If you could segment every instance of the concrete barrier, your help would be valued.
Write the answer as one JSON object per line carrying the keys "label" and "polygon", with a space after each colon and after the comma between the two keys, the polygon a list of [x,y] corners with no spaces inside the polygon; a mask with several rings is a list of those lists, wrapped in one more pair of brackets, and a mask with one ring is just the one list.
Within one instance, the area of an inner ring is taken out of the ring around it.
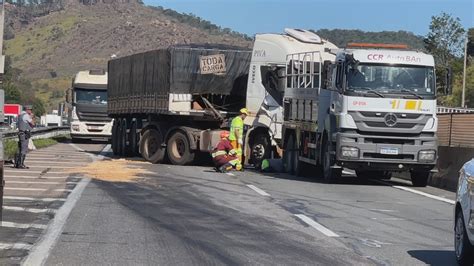
{"label": "concrete barrier", "polygon": [[[441,146],[438,150],[439,155],[437,168],[439,172],[433,175],[429,181],[429,185],[432,186],[452,191],[456,191],[458,182],[459,171],[466,162],[474,158],[474,148],[449,147]],[[404,179],[410,180],[409,174],[405,173],[402,174],[398,174],[395,176]]]}

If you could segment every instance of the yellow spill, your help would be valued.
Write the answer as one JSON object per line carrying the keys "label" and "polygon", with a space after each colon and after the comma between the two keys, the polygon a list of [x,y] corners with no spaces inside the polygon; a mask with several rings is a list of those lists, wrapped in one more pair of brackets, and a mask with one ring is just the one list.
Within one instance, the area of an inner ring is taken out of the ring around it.
{"label": "yellow spill", "polygon": [[71,173],[77,173],[85,175],[91,178],[100,180],[104,181],[115,182],[130,182],[138,178],[142,178],[138,175],[142,174],[149,173],[149,172],[136,166],[136,164],[143,162],[130,161],[123,159],[119,159],[117,160],[103,160],[94,162],[84,167],[80,167],[70,170]]}

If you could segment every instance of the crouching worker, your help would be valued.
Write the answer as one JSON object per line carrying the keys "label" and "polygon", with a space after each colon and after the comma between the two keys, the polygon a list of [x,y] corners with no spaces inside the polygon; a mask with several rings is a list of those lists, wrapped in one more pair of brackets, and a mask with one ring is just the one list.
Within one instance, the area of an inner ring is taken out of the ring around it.
{"label": "crouching worker", "polygon": [[226,172],[235,169],[239,171],[243,169],[240,161],[237,155],[237,153],[233,148],[229,139],[229,131],[222,131],[220,135],[221,140],[211,154],[217,171],[222,172]]}

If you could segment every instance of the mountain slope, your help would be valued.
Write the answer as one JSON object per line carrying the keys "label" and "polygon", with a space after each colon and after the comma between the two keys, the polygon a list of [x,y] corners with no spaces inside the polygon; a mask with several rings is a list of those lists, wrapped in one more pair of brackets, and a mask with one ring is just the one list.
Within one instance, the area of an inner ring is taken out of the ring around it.
{"label": "mountain slope", "polygon": [[225,43],[248,47],[251,43],[246,39],[228,34],[216,35],[178,21],[174,18],[164,14],[161,10],[151,8],[138,4],[132,3],[128,4],[100,4],[89,6],[78,4],[36,19],[31,24],[18,30],[13,39],[6,41],[6,54],[12,57],[13,66],[22,69],[26,77],[31,79],[52,78],[59,76],[70,76],[80,70],[100,67],[105,69],[107,60],[113,55],[120,57],[134,53],[168,46],[173,44],[200,43]]}

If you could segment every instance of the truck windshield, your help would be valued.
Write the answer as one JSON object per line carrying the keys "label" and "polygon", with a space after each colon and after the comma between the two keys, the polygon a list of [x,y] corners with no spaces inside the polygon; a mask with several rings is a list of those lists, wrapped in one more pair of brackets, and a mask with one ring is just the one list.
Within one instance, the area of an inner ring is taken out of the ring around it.
{"label": "truck windshield", "polygon": [[95,104],[106,105],[107,103],[107,91],[105,90],[89,89],[75,88],[75,95],[76,103]]}
{"label": "truck windshield", "polygon": [[374,91],[380,94],[399,94],[407,97],[428,98],[433,98],[435,95],[435,79],[433,67],[419,66],[408,66],[363,64],[359,64],[357,67],[349,69],[347,77],[347,93],[365,94],[369,91]]}

